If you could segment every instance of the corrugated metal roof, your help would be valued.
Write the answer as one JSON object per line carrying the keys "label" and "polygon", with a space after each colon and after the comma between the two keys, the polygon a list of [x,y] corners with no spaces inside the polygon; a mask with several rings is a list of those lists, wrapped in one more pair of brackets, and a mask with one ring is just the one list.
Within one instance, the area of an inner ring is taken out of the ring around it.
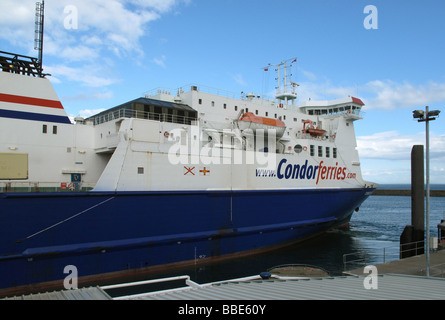
{"label": "corrugated metal roof", "polygon": [[82,288],[73,290],[68,290],[49,292],[17,296],[3,299],[6,300],[111,300],[112,298],[104,291],[99,287],[90,287],[86,288]]}
{"label": "corrugated metal roof", "polygon": [[[386,274],[377,276],[376,289],[366,289],[364,284],[367,276],[348,276],[313,278],[287,278],[263,280],[253,277],[229,281],[212,283],[200,285],[186,279],[187,287],[122,297],[117,297],[113,299],[129,300],[311,300],[418,300],[442,300],[445,296],[445,278],[439,278],[394,274]],[[74,290],[68,290],[10,297],[5,300],[108,300],[112,299],[106,292],[106,287],[91,287]]]}
{"label": "corrugated metal roof", "polygon": [[306,300],[310,299],[327,300],[361,300],[382,299],[387,300],[394,299],[401,300],[443,299],[445,295],[445,279],[387,274],[377,276],[377,289],[365,289],[364,282],[367,276],[350,276],[285,280],[276,279],[272,280],[255,280],[218,283],[181,288],[174,291],[166,291],[144,295],[128,296],[124,299],[137,300],[251,300]]}

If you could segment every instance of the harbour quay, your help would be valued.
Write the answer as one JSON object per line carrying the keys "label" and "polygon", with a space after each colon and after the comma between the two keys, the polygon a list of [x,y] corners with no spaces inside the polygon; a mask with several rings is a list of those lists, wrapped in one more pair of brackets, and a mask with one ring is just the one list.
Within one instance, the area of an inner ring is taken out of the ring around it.
{"label": "harbour quay", "polygon": [[[379,189],[377,188],[373,193],[373,195],[384,196],[411,196],[412,192],[411,190],[407,189]],[[445,197],[445,190],[430,190],[430,196],[433,197]],[[425,190],[425,194],[426,196],[426,192]]]}

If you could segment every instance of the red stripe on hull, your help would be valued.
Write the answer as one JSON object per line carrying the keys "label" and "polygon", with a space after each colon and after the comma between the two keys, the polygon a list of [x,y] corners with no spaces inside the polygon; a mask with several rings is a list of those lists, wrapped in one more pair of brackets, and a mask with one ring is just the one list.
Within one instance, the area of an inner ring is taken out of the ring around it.
{"label": "red stripe on hull", "polygon": [[4,94],[0,93],[0,101],[5,102],[22,104],[29,105],[45,107],[60,109],[64,109],[60,101],[44,99],[21,96],[16,95]]}

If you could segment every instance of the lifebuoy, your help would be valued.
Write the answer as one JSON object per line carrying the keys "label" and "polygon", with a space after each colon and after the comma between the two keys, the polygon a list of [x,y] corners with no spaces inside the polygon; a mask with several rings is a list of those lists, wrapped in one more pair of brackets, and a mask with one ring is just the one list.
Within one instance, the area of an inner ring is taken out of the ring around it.
{"label": "lifebuoy", "polygon": [[304,146],[303,149],[305,151],[307,151],[307,146]]}
{"label": "lifebuoy", "polygon": [[164,137],[168,138],[169,136],[169,132],[167,131],[164,132]]}

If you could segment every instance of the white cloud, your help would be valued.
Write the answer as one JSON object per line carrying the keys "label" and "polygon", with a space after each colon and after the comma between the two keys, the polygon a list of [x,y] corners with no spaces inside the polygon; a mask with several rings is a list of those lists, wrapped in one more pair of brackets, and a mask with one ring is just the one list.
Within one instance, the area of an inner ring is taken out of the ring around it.
{"label": "white cloud", "polygon": [[129,0],[128,2],[133,4],[139,6],[146,8],[151,8],[161,13],[164,13],[169,11],[173,8],[179,3],[177,2],[182,2],[186,4],[190,3],[190,0],[179,1],[175,0]]}
{"label": "white cloud", "polygon": [[389,80],[373,80],[360,87],[360,92],[364,92],[366,95],[371,94],[368,98],[364,99],[367,106],[367,108],[384,109],[423,107],[423,106],[445,101],[445,83],[429,82],[425,84],[417,85],[407,82],[399,83]]}
{"label": "white cloud", "polygon": [[309,71],[305,70],[301,70],[303,69],[300,70],[307,79],[311,81],[316,81],[318,77],[313,73]]}
{"label": "white cloud", "polygon": [[242,86],[246,86],[247,84],[242,75],[242,74],[239,73],[232,76],[232,77],[236,83],[237,83]]}
{"label": "white cloud", "polygon": [[166,67],[165,63],[166,59],[166,57],[167,56],[163,55],[159,58],[155,58],[154,57],[153,62],[159,66],[163,67],[164,68]]}
{"label": "white cloud", "polygon": [[[86,86],[105,86],[115,82],[115,76],[105,77],[100,71],[99,63],[103,64],[103,60],[98,58],[112,53],[114,59],[125,57],[133,58],[138,61],[145,54],[141,46],[141,38],[147,35],[149,23],[159,19],[165,14],[182,4],[188,4],[190,0],[75,0],[45,1],[45,20],[44,57],[45,71],[53,74],[59,82],[66,80],[82,82]],[[0,0],[0,38],[19,48],[25,48],[25,55],[37,56],[34,46],[35,0]],[[76,10],[63,10],[69,6]],[[78,28],[66,28],[74,25]],[[71,64],[76,62],[76,68]],[[75,18],[76,24],[71,23]]]}
{"label": "white cloud", "polygon": [[372,109],[390,110],[402,108],[406,109],[413,108],[422,108],[427,105],[434,107],[435,104],[445,103],[445,82],[439,82],[431,81],[421,84],[414,84],[408,81],[398,82],[390,80],[373,80],[363,84],[348,85],[344,86],[333,84],[330,79],[324,77],[320,77],[310,71],[304,70],[299,70],[308,81],[302,81],[298,90],[298,94],[300,101],[313,100],[324,100],[335,99],[347,96],[355,96],[361,98],[364,102],[367,110]]}
{"label": "white cloud", "polygon": [[84,109],[79,111],[79,116],[86,118],[90,117],[99,113],[103,111],[105,111],[105,109],[101,108],[97,109]]}
{"label": "white cloud", "polygon": [[[359,152],[360,158],[396,160],[409,160],[411,156],[411,150],[413,145],[425,145],[425,135],[423,134],[402,135],[397,131],[388,131],[384,132],[380,132],[369,136],[357,136],[357,147]],[[445,135],[436,135],[430,132],[430,160],[445,160]]]}
{"label": "white cloud", "polygon": [[57,83],[61,82],[60,78],[63,78],[69,81],[78,82],[89,87],[102,87],[110,85],[118,82],[119,80],[115,78],[111,77],[97,76],[97,74],[104,74],[104,71],[98,70],[98,66],[89,66],[82,68],[78,68],[70,67],[63,65],[59,65],[55,66],[44,66],[45,73],[46,71],[54,76],[50,79]]}
{"label": "white cloud", "polygon": [[334,86],[329,80],[325,80],[322,82],[314,82],[310,81],[306,82],[301,82],[297,92],[300,101],[315,100],[325,100],[336,99],[349,96],[357,96],[357,88],[351,87]]}

